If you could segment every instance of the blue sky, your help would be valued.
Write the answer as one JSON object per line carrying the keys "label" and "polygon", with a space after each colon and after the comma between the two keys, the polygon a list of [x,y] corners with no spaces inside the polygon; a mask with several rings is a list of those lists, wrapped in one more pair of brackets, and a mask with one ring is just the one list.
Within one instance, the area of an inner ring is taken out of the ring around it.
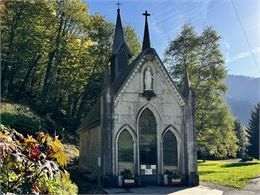
{"label": "blue sky", "polygon": [[[243,75],[256,77],[260,77],[260,0],[233,0],[235,6],[240,18],[257,63],[255,63],[241,28],[233,7],[231,0],[138,0],[120,0],[121,17],[123,24],[128,24],[134,27],[138,34],[140,40],[142,40],[144,27],[144,18],[142,14],[146,9],[151,15],[149,19],[150,36],[152,45],[157,51],[162,59],[164,51],[167,47],[170,40],[173,40],[180,31],[184,23],[191,23],[195,28],[196,32],[200,34],[205,26],[212,26],[219,34],[222,38],[220,43],[222,51],[225,57],[226,62],[225,64],[229,74]],[[89,5],[89,11],[91,15],[97,12],[114,22],[116,18],[116,0],[85,0],[86,4]]]}

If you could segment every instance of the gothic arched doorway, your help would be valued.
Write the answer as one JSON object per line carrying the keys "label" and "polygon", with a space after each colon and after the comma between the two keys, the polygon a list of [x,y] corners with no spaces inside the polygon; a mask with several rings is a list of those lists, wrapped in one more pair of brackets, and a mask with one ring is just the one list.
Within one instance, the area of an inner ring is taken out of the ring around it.
{"label": "gothic arched doorway", "polygon": [[164,134],[163,139],[163,169],[165,170],[163,170],[165,173],[167,169],[169,171],[178,170],[178,153],[177,140],[175,135],[169,130]]}
{"label": "gothic arched doorway", "polygon": [[157,184],[157,172],[158,168],[157,157],[157,127],[156,120],[153,114],[149,109],[146,109],[141,113],[138,124],[139,134],[139,143],[140,165],[140,172],[141,184],[144,185],[148,185]]}

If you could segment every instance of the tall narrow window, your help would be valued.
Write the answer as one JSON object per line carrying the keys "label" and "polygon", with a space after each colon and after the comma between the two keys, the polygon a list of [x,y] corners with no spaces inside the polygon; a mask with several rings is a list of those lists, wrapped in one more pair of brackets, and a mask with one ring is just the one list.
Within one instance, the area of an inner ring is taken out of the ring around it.
{"label": "tall narrow window", "polygon": [[178,155],[177,140],[175,136],[171,131],[167,131],[164,136],[163,139],[163,155],[164,171],[169,170],[179,169],[178,168]]}
{"label": "tall narrow window", "polygon": [[120,134],[118,140],[118,163],[119,173],[125,169],[130,169],[132,172],[133,174],[134,168],[134,157],[133,144],[133,140],[131,134],[125,128]]}
{"label": "tall narrow window", "polygon": [[[142,113],[139,120],[139,124],[140,146],[139,145],[140,151],[140,158],[141,170],[141,174],[156,174],[157,164],[157,133],[156,128],[157,130],[156,120],[152,112],[148,109],[147,109],[142,112]],[[146,170],[150,170],[152,172],[150,172]]]}

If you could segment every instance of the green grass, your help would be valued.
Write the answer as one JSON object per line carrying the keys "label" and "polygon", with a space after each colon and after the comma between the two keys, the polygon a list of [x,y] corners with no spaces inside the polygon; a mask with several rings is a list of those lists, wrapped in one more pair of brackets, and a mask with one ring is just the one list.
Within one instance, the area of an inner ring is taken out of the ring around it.
{"label": "green grass", "polygon": [[255,161],[243,163],[242,162],[214,161],[209,160],[205,162],[199,161],[199,172],[200,180],[219,184],[223,185],[230,186],[240,189],[246,186],[247,182],[251,179],[259,175],[260,175],[260,161]]}

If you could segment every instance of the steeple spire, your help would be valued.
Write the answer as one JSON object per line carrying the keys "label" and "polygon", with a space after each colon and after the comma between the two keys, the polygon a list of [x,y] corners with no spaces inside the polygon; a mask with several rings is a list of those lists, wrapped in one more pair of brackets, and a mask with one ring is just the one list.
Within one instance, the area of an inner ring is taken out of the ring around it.
{"label": "steeple spire", "polygon": [[120,6],[119,8],[120,3],[118,1],[117,3],[117,16],[115,29],[115,33],[113,43],[112,51],[112,55],[110,59],[111,65],[110,69],[111,71],[111,82],[114,82],[118,77],[123,70],[128,66],[129,60],[131,57],[131,52],[127,44],[124,39],[124,35],[123,30],[120,13]]}
{"label": "steeple spire", "polygon": [[150,45],[150,41],[149,32],[148,23],[147,16],[150,16],[150,13],[149,15],[146,9],[145,13],[142,14],[145,16],[145,22],[144,35],[143,40],[142,51],[144,51],[146,49],[151,47]]}
{"label": "steeple spire", "polygon": [[115,31],[113,46],[113,48],[112,52],[115,53],[118,48],[124,41],[123,29],[121,19],[120,13],[120,9],[119,6],[121,5],[118,1],[117,3],[118,8],[117,11],[117,17]]}

